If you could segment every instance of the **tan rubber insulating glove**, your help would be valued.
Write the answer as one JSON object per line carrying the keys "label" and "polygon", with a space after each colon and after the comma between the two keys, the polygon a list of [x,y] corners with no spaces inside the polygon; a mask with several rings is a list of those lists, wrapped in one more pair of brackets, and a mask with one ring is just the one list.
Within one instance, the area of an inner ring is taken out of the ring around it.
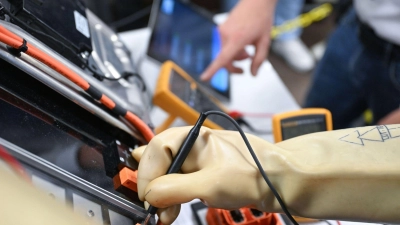
{"label": "tan rubber insulating glove", "polygon": [[[291,213],[298,216],[313,218],[358,221],[400,223],[400,125],[389,125],[357,128],[309,134],[275,144],[271,144],[252,135],[247,136],[267,174]],[[211,207],[229,209],[244,207],[250,207],[269,212],[282,212],[278,203],[260,174],[248,150],[238,132],[215,130],[202,128],[199,136],[181,169],[182,174],[165,175],[183,140],[189,132],[190,126],[170,129],[154,137],[141,156],[142,148],[133,151],[133,156],[138,159],[141,157],[138,176],[138,189],[140,198],[161,209],[157,211],[163,224],[171,224],[179,213],[179,204],[198,198]]]}

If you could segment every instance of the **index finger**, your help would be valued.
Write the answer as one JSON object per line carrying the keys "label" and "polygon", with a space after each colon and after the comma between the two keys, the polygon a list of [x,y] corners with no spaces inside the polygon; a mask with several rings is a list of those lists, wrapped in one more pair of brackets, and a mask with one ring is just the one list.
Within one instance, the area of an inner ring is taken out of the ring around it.
{"label": "index finger", "polygon": [[141,146],[133,150],[131,154],[134,159],[138,162],[140,162],[140,160],[143,154],[146,147],[147,146]]}
{"label": "index finger", "polygon": [[213,60],[213,61],[206,69],[200,77],[201,80],[206,81],[210,79],[217,71],[228,64],[233,61],[236,56],[244,47],[239,44],[234,42],[235,41],[228,41],[227,45],[223,45],[221,50],[217,57]]}

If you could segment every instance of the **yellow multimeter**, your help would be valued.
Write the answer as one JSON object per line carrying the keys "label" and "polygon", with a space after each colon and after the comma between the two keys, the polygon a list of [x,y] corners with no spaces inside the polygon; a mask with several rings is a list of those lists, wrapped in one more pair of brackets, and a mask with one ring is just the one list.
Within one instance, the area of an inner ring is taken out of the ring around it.
{"label": "yellow multimeter", "polygon": [[316,132],[327,131],[332,130],[332,116],[329,110],[321,108],[306,108],[295,111],[293,111],[277,114],[275,114],[272,119],[273,127],[274,138],[275,142],[278,142],[302,135]]}
{"label": "yellow multimeter", "polygon": [[[153,99],[153,104],[158,106],[169,114],[169,117],[165,120],[163,124],[156,128],[156,133],[159,133],[169,127],[177,117],[181,118],[188,124],[194,125],[198,118],[201,112],[212,110],[216,110],[225,112],[229,112],[219,101],[204,89],[199,86],[193,78],[177,65],[171,61],[167,61],[162,65]],[[203,125],[213,129],[228,129],[232,124],[227,120],[221,117],[214,117],[210,116]]]}

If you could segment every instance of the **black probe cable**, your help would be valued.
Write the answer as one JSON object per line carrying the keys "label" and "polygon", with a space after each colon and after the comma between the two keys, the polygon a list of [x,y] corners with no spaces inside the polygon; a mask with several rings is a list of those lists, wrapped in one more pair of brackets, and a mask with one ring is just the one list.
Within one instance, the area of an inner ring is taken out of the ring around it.
{"label": "black probe cable", "polygon": [[[173,160],[166,174],[177,173],[180,169],[182,165],[194,144],[199,134],[200,129],[205,120],[208,116],[212,114],[222,116],[232,122],[239,132],[246,145],[256,164],[261,174],[268,185],[270,189],[278,201],[282,209],[286,215],[291,221],[295,225],[299,225],[294,218],[293,218],[279,194],[274,187],[266,174],[253,149],[250,144],[245,134],[238,123],[235,120],[225,113],[220,111],[208,111],[204,113],[201,113],[196,123],[190,131],[180,147],[176,156]],[[150,205],[147,211],[149,213],[142,224],[147,225],[151,215],[153,215],[157,212],[158,208]]]}
{"label": "black probe cable", "polygon": [[261,174],[280,205],[282,209],[286,215],[291,221],[294,225],[298,225],[297,221],[295,220],[288,210],[285,204],[281,198],[279,194],[269,179],[263,168],[256,155],[247,138],[245,134],[238,123],[235,120],[225,113],[220,111],[208,111],[204,114],[207,116],[212,114],[222,116],[232,122],[237,129],[245,143],[257,166]]}
{"label": "black probe cable", "polygon": [[[188,134],[184,140],[170,166],[166,174],[178,173],[182,166],[186,158],[193,146],[200,132],[202,125],[206,119],[207,115],[203,113],[200,113],[200,115],[196,123],[193,127],[188,133]],[[155,215],[158,209],[158,208],[151,205],[150,205],[148,209],[148,214],[144,221],[141,225],[147,225],[150,219],[151,215]]]}

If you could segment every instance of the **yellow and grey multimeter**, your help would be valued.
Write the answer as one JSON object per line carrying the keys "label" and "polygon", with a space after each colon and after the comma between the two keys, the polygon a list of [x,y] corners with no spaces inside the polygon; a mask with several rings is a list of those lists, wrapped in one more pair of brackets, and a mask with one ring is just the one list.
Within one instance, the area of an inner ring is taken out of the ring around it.
{"label": "yellow and grey multimeter", "polygon": [[[224,112],[228,112],[228,110],[214,97],[204,89],[188,74],[181,68],[172,61],[167,61],[162,65],[153,99],[153,103],[169,114],[169,117],[160,126],[156,128],[156,133],[159,133],[169,127],[176,118],[181,118],[189,124],[194,125],[198,118],[201,112],[212,110],[216,110]],[[213,129],[235,129],[231,122],[221,117],[210,115],[203,125]]]}
{"label": "yellow and grey multimeter", "polygon": [[295,111],[293,111],[277,114],[275,114],[272,119],[273,127],[274,138],[275,142],[279,142],[285,140],[302,135],[316,132],[327,131],[332,130],[332,117],[330,111],[326,109],[320,108],[306,108]]}

